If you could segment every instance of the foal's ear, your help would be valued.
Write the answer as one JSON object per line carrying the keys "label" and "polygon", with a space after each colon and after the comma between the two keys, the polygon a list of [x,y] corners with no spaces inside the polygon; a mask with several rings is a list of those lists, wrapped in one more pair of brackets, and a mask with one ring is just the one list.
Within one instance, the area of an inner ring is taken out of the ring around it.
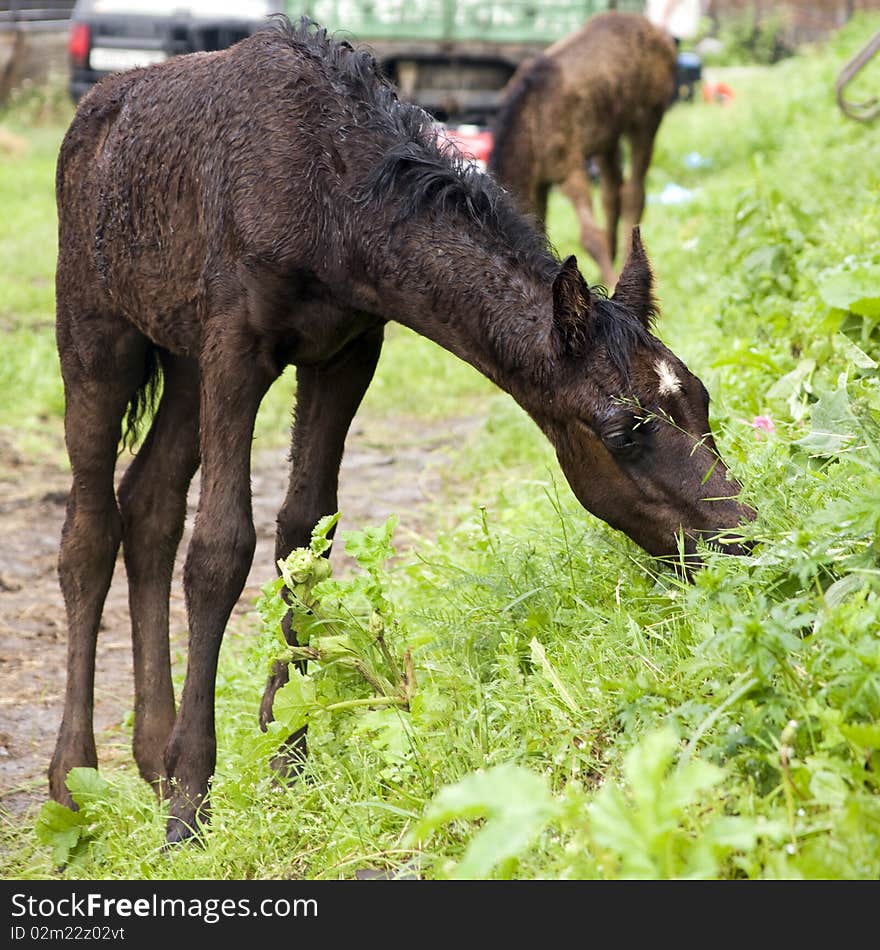
{"label": "foal's ear", "polygon": [[632,236],[630,250],[611,299],[625,306],[649,329],[657,310],[656,303],[653,297],[653,276],[650,264],[641,241],[639,226],[632,228]]}
{"label": "foal's ear", "polygon": [[554,323],[567,349],[575,349],[584,343],[587,338],[591,315],[592,301],[589,288],[578,268],[576,258],[572,255],[564,261],[553,282],[553,311]]}

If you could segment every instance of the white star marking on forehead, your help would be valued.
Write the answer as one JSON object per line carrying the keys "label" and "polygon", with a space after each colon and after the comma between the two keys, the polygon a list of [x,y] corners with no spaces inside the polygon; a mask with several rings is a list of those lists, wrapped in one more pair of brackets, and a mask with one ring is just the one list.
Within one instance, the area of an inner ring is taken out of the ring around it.
{"label": "white star marking on forehead", "polygon": [[655,364],[655,369],[659,378],[659,395],[670,395],[681,391],[682,386],[681,382],[672,369],[667,361],[660,359]]}

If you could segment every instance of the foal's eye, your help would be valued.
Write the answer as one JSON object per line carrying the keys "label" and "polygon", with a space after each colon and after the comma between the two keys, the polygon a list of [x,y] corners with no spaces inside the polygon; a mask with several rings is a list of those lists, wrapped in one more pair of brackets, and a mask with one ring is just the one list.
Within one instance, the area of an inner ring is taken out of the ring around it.
{"label": "foal's eye", "polygon": [[618,453],[624,453],[632,450],[638,445],[634,439],[632,431],[627,429],[620,429],[607,432],[602,437],[603,442],[610,451]]}

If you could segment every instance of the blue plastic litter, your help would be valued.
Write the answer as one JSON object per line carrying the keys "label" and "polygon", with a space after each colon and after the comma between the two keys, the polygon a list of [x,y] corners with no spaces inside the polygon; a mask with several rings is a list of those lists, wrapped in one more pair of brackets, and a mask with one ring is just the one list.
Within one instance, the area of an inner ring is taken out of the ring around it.
{"label": "blue plastic litter", "polygon": [[690,169],[708,168],[712,166],[712,160],[695,151],[693,151],[686,154],[683,160],[686,167]]}
{"label": "blue plastic litter", "polygon": [[667,183],[659,195],[657,199],[661,204],[668,205],[674,205],[683,204],[691,200],[694,195],[693,191],[673,183]]}

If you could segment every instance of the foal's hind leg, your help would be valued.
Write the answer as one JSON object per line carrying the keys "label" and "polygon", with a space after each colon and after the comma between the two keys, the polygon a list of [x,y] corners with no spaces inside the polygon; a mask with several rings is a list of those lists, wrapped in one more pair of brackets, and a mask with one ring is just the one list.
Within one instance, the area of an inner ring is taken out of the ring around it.
{"label": "foal's hind leg", "polygon": [[599,267],[603,281],[609,287],[613,286],[616,277],[606,236],[595,220],[592,207],[592,194],[585,161],[580,157],[572,162],[572,170],[560,185],[562,191],[572,204],[579,220],[581,244],[595,260]]}
{"label": "foal's hind leg", "polygon": [[157,788],[165,774],[163,754],[174,724],[175,710],[169,647],[169,598],[175,556],[182,534],[185,520],[188,486],[198,465],[199,385],[198,365],[192,360],[163,353],[164,384],[161,402],[149,435],[124,476],[118,492],[123,528],[123,548],[128,578],[134,666],[134,754],[141,776]]}
{"label": "foal's hind leg", "polygon": [[58,571],[67,614],[68,630],[67,677],[63,717],[49,771],[50,795],[56,801],[74,807],[64,779],[73,767],[98,767],[93,728],[95,657],[98,630],[104,603],[111,581],[121,537],[121,525],[113,485],[121,423],[127,405],[143,379],[145,340],[135,332],[108,327],[105,336],[97,316],[76,328],[81,334],[94,333],[90,346],[83,341],[75,345],[63,316],[59,315],[58,342],[65,393],[65,437],[72,473],[72,483],[61,540]]}
{"label": "foal's hind leg", "polygon": [[[383,333],[381,328],[352,342],[330,362],[320,366],[298,368],[295,418],[291,454],[291,474],[287,495],[278,515],[275,560],[283,559],[296,547],[308,546],[313,528],[320,518],[337,512],[338,475],[346,437],[351,421],[373,376],[381,350]],[[285,775],[292,775],[300,769],[306,750],[306,731],[305,727],[288,738],[272,761],[273,768]],[[273,719],[273,704],[276,691],[288,681],[288,664],[278,662],[270,674],[260,708],[260,724],[263,731]],[[291,627],[289,613],[282,624],[287,643],[296,644],[298,635]]]}
{"label": "foal's hind leg", "polygon": [[256,543],[251,504],[250,465],[254,424],[261,400],[275,377],[253,354],[247,337],[228,328],[234,317],[224,325],[225,333],[204,342],[200,395],[201,483],[198,509],[183,573],[189,620],[187,671],[178,713],[164,758],[169,785],[169,816],[166,838],[171,844],[196,835],[198,822],[208,819],[208,788],[216,764],[215,685],[220,648],[226,624],[246,581]]}

